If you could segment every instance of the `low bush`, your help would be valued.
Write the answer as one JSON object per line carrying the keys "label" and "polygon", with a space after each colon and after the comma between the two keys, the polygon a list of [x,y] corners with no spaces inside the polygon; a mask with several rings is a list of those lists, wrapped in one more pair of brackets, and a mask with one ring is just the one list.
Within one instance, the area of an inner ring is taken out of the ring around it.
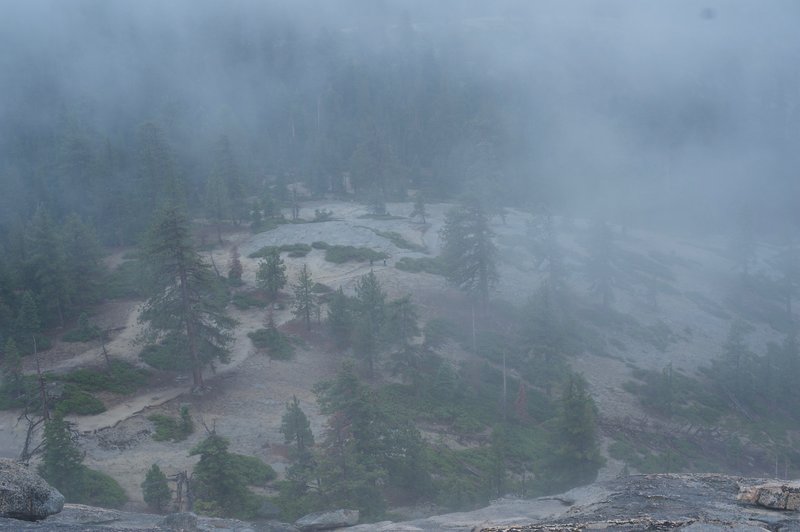
{"label": "low bush", "polygon": [[294,355],[294,347],[288,336],[282,333],[277,328],[271,327],[269,328],[263,328],[253,332],[248,333],[248,336],[256,347],[260,349],[266,349],[269,357],[278,360],[288,360]]}
{"label": "low bush", "polygon": [[191,362],[184,346],[180,345],[177,339],[166,338],[159,343],[146,345],[140,353],[139,358],[153,368],[164,371],[185,371],[191,369]]}
{"label": "low bush", "polygon": [[313,241],[311,245],[312,249],[324,250],[329,248],[330,246],[331,245],[326,242],[322,241]]}
{"label": "low bush", "polygon": [[68,342],[87,342],[99,337],[101,332],[100,328],[95,325],[90,324],[86,313],[81,313],[78,323],[78,327],[64,334],[62,340]]}
{"label": "low bush", "polygon": [[127,502],[128,498],[124,490],[115,479],[105,473],[83,466],[82,479],[79,493],[75,497],[76,502],[92,506],[96,506],[112,508],[120,508]]}
{"label": "low bush", "polygon": [[352,261],[355,262],[364,262],[372,260],[382,260],[388,258],[387,253],[376,251],[372,249],[364,247],[344,246],[335,245],[325,249],[325,260],[333,263],[340,264]]}
{"label": "low bush", "polygon": [[240,310],[246,310],[252,308],[266,308],[269,304],[266,294],[260,291],[248,291],[244,292],[235,292],[232,297],[232,302],[235,307]]}
{"label": "low bush", "polygon": [[188,409],[188,407],[181,407],[180,417],[178,419],[162,414],[155,414],[148,416],[148,420],[154,423],[155,427],[155,431],[152,438],[156,441],[168,441],[177,442],[184,441],[194,430],[194,424]]}
{"label": "low bush", "polygon": [[445,269],[441,259],[428,257],[418,258],[404,257],[395,262],[395,267],[400,270],[415,273],[423,272],[443,276],[445,275]]}
{"label": "low bush", "polygon": [[250,258],[263,258],[276,251],[281,252],[288,252],[292,256],[304,256],[312,250],[311,246],[303,243],[297,243],[293,244],[283,244],[279,246],[265,246],[247,256]]}
{"label": "low bush", "polygon": [[148,372],[121,360],[112,360],[109,368],[83,368],[74,370],[57,378],[65,382],[75,384],[79,389],[89,392],[106,391],[119,394],[128,394],[133,392],[138,388],[146,384],[148,377]]}
{"label": "low bush", "polygon": [[80,415],[94,415],[104,412],[106,409],[102,402],[94,396],[87,392],[80,389],[76,384],[66,384],[61,399],[57,404],[55,408],[56,413],[60,415],[67,415],[71,414]]}
{"label": "low bush", "polygon": [[246,481],[247,484],[253,486],[263,486],[269,482],[277,478],[277,473],[272,467],[256,457],[231,453],[232,465]]}

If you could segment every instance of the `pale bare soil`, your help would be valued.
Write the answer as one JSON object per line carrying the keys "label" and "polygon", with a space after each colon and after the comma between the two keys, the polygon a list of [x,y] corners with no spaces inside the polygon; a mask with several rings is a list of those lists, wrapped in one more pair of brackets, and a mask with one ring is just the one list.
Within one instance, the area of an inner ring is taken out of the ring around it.
{"label": "pale bare soil", "polygon": [[[170,380],[125,399],[109,400],[109,409],[101,415],[74,418],[89,465],[107,472],[121,482],[136,507],[142,506],[140,484],[148,467],[156,462],[169,474],[191,469],[195,459],[187,453],[205,434],[204,424],[228,438],[234,451],[260,457],[282,472],[286,464],[286,451],[279,428],[286,402],[296,395],[309,417],[316,437],[322,436],[324,420],[318,413],[312,390],[315,383],[333,374],[345,355],[333,352],[315,335],[290,361],[273,361],[255,350],[246,333],[264,326],[266,310],[240,311],[230,308],[238,323],[229,363],[207,370],[208,391],[201,396],[189,394],[187,379]],[[622,250],[643,257],[654,256],[667,263],[673,279],[667,282],[675,290],[659,293],[657,309],[649,305],[645,288],[626,278],[617,291],[613,309],[633,317],[642,325],[665,324],[675,339],[662,351],[644,340],[619,333],[603,333],[606,343],[571,359],[572,366],[586,377],[602,416],[620,419],[643,416],[636,400],[621,388],[630,377],[631,366],[659,370],[669,363],[690,375],[718,355],[730,322],[709,312],[685,294],[698,294],[723,307],[733,266],[724,256],[724,242],[711,239],[688,242],[680,238],[629,230],[617,243]],[[411,242],[426,246],[431,257],[439,253],[439,231],[447,205],[430,205],[427,226],[414,219],[376,220],[357,218],[367,212],[363,206],[344,202],[308,202],[301,211],[301,218],[312,219],[314,209],[332,209],[336,220],[322,223],[286,224],[266,233],[228,232],[224,246],[211,252],[219,270],[226,273],[230,247],[239,246],[246,286],[253,287],[258,260],[246,256],[262,246],[320,241],[336,244],[370,247],[390,254],[387,262],[334,264],[324,261],[324,251],[314,249],[304,258],[284,258],[290,283],[295,281],[300,268],[306,263],[315,281],[351,292],[359,277],[373,270],[391,297],[411,294],[424,320],[434,317],[465,317],[469,303],[439,276],[403,272],[392,267],[401,256],[422,257],[423,253],[401,249],[369,229],[398,232]],[[501,281],[494,296],[520,305],[534,291],[542,277],[524,243],[528,215],[512,211],[504,224],[498,219],[492,220],[502,258],[500,266]],[[110,355],[137,363],[140,346],[135,341],[141,329],[138,319],[140,301],[107,302],[92,318],[102,326],[118,329],[107,346]],[[586,223],[579,221],[568,225],[559,221],[561,243],[566,249],[573,295],[583,307],[597,304],[587,293],[588,286],[580,265],[585,254]],[[145,417],[157,411],[177,416],[181,404],[188,404],[197,424],[197,431],[183,443],[154,442],[151,437],[152,425]],[[97,344],[59,344],[41,356],[43,369],[55,371],[103,363]],[[16,413],[0,411],[0,454],[13,457],[22,446],[22,427],[15,427]],[[762,352],[766,341],[779,336],[765,324],[757,324],[749,338],[754,351]],[[462,444],[434,427],[424,427],[425,438],[455,446]],[[455,362],[471,355],[452,344],[442,354]],[[290,328],[291,312],[287,309],[274,311],[275,323]],[[413,207],[409,203],[387,205],[392,215],[407,216]],[[622,465],[611,460],[601,476],[615,477]],[[121,251],[110,259],[116,264],[123,260]],[[34,371],[30,357],[26,362],[25,371]]]}

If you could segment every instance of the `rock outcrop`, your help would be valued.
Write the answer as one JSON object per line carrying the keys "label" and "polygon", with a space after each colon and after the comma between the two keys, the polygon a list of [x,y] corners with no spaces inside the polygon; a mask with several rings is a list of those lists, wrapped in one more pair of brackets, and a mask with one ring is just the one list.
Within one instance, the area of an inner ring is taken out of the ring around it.
{"label": "rock outcrop", "polygon": [[312,513],[302,517],[294,523],[301,531],[308,532],[334,529],[338,528],[351,526],[357,524],[359,519],[359,510],[340,509],[338,510]]}
{"label": "rock outcrop", "polygon": [[[443,515],[399,523],[386,522],[352,526],[341,530],[348,532],[432,532],[451,530],[497,532],[577,532],[602,529],[611,532],[661,531],[704,532],[779,532],[800,531],[800,512],[786,509],[791,507],[798,485],[794,483],[717,475],[692,474],[682,475],[663,474],[659,475],[637,475],[577,488],[559,496],[531,500],[503,499],[477,511]],[[163,516],[100,509],[68,504],[61,513],[50,517],[46,522],[26,522],[0,518],[0,531],[57,530],[61,532],[96,531],[163,531]],[[215,519],[197,516],[196,527],[199,532],[290,532],[302,528],[278,522],[248,523],[231,519]],[[329,522],[331,526],[355,522],[351,514],[337,523]]]}
{"label": "rock outcrop", "polygon": [[6,459],[0,459],[0,516],[19,520],[36,521],[44,519],[61,511],[64,504],[64,496],[25,465]]}

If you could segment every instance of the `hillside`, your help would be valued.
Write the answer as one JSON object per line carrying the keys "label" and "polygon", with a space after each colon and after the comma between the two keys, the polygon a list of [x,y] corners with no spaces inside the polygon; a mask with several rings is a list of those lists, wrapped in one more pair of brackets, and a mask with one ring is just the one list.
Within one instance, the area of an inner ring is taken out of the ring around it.
{"label": "hillside", "polygon": [[[781,342],[787,329],[782,300],[769,290],[768,260],[777,250],[761,244],[753,282],[744,289],[725,240],[713,237],[682,237],[614,227],[614,302],[606,309],[590,291],[584,267],[592,239],[589,222],[555,218],[556,235],[564,252],[571,311],[580,339],[563,360],[585,378],[598,410],[598,425],[606,462],[599,477],[606,480],[627,471],[719,471],[756,476],[773,476],[776,461],[780,460],[780,474],[794,474],[799,463],[784,447],[791,447],[793,432],[781,432],[780,450],[764,429],[755,412],[743,421],[734,407],[721,404],[713,426],[703,421],[695,387],[712,388],[707,368],[720,357],[734,317],[746,321],[750,327],[745,342],[755,354],[764,354],[768,342]],[[260,458],[282,475],[290,464],[280,425],[287,403],[294,395],[310,419],[313,433],[321,440],[326,425],[312,390],[317,383],[334,375],[349,354],[335,350],[324,325],[316,324],[308,334],[292,317],[287,295],[271,317],[282,332],[297,337],[293,358],[276,361],[254,347],[247,334],[263,327],[268,314],[263,308],[228,308],[237,322],[230,362],[207,370],[208,391],[194,396],[184,376],[165,373],[129,394],[98,394],[107,410],[97,415],[69,416],[79,433],[86,464],[117,478],[130,498],[129,509],[143,509],[140,484],[149,465],[157,462],[168,475],[191,469],[198,459],[187,452],[205,437],[204,425],[229,438],[231,451]],[[411,203],[387,204],[391,217],[372,219],[363,205],[334,201],[304,202],[299,218],[313,220],[315,210],[332,210],[332,221],[286,224],[253,235],[243,227],[227,227],[223,244],[204,254],[225,270],[231,247],[238,246],[244,268],[243,283],[234,293],[245,293],[254,288],[258,259],[247,257],[263,247],[300,243],[365,247],[387,254],[387,261],[333,263],[325,260],[324,249],[313,249],[301,258],[282,253],[292,283],[305,263],[316,282],[351,294],[359,278],[373,270],[390,299],[410,295],[418,310],[420,324],[442,318],[468,331],[470,302],[439,275],[397,269],[400,259],[435,257],[440,253],[440,231],[448,204],[429,205],[427,225],[410,217]],[[499,255],[499,283],[478,326],[479,340],[476,352],[455,333],[439,350],[455,367],[464,364],[501,370],[501,363],[480,331],[502,331],[502,320],[532,297],[544,276],[530,242],[530,214],[513,211],[491,220]],[[102,326],[116,329],[106,347],[111,356],[145,367],[139,356],[139,300],[119,299],[100,305],[91,319]],[[660,374],[669,364],[683,380],[686,404],[680,414],[664,416],[644,405],[640,387],[651,371]],[[41,354],[42,371],[56,373],[103,363],[99,342],[69,344],[56,340],[53,348]],[[417,420],[425,441],[455,450],[479,448],[491,440],[491,430],[463,431],[455,424]],[[151,414],[178,415],[181,406],[188,406],[198,429],[183,442],[153,441]],[[26,434],[15,410],[0,412],[0,449],[2,456],[17,456]],[[742,457],[737,469],[718,455],[733,433],[741,436]],[[416,507],[401,498],[391,503],[401,517],[443,511],[443,507]],[[373,385],[389,385],[399,380],[385,368]],[[509,359],[509,377],[522,382],[529,378]],[[119,252],[111,258],[117,267],[129,260]],[[36,370],[30,356],[24,361],[27,374]]]}

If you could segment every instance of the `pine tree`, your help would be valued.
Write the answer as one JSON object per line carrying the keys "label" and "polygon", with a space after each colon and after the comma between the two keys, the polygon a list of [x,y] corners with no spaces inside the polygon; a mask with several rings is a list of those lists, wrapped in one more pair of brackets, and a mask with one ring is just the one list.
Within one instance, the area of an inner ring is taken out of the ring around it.
{"label": "pine tree", "polygon": [[37,305],[33,295],[30,291],[25,291],[22,296],[17,317],[15,321],[14,330],[14,335],[17,340],[17,344],[22,347],[25,352],[33,352],[33,345],[34,337],[38,337],[41,330],[41,324]]}
{"label": "pine tree", "polygon": [[66,259],[63,246],[54,222],[44,207],[40,205],[26,228],[25,242],[27,251],[26,264],[27,275],[31,276],[36,293],[44,311],[50,316],[55,316],[60,326],[64,326],[64,315],[74,293],[72,281],[67,277],[66,264]]}
{"label": "pine tree", "polygon": [[226,515],[236,515],[246,509],[252,499],[252,495],[247,487],[247,479],[243,471],[236,465],[234,456],[228,451],[229,441],[225,438],[212,431],[207,438],[190,450],[190,456],[200,455],[200,459],[194,468],[193,479],[194,490],[198,499],[210,503],[215,513]]}
{"label": "pine tree", "polygon": [[420,334],[419,326],[417,322],[418,318],[417,311],[409,295],[391,301],[386,308],[386,337],[389,342],[400,346],[404,348],[407,347],[412,339]]}
{"label": "pine tree", "polygon": [[259,287],[267,292],[271,299],[275,299],[280,289],[285,286],[287,281],[286,270],[286,266],[281,258],[278,250],[272,250],[260,261],[256,275],[256,282]]}
{"label": "pine tree", "polygon": [[297,457],[307,454],[309,449],[314,445],[314,438],[311,430],[309,421],[302,409],[296,396],[293,396],[292,401],[286,405],[286,411],[282,418],[280,430],[284,437],[285,443],[294,445],[293,453]]}
{"label": "pine tree", "polygon": [[294,301],[293,312],[296,317],[303,320],[306,326],[307,330],[311,330],[311,318],[318,303],[316,301],[313,294],[313,280],[306,264],[304,264],[297,282],[293,287],[294,291]]}
{"label": "pine tree", "polygon": [[336,344],[339,349],[344,348],[350,345],[353,328],[353,321],[352,303],[349,297],[344,294],[341,287],[333,293],[328,304],[327,317],[327,323]]}
{"label": "pine tree", "polygon": [[214,180],[219,182],[224,192],[224,197],[228,204],[229,213],[237,224],[246,217],[247,212],[244,189],[240,170],[233,153],[233,149],[229,139],[226,135],[222,135],[216,143],[212,175]]}
{"label": "pine tree", "polygon": [[454,207],[446,214],[444,226],[440,233],[442,240],[442,258],[445,265],[448,280],[455,286],[471,295],[484,306],[488,301],[489,292],[499,279],[495,262],[497,250],[492,240],[493,234],[489,226],[488,219],[482,208],[476,203]]}
{"label": "pine tree", "polygon": [[9,380],[10,393],[16,396],[22,391],[22,362],[19,350],[16,343],[13,338],[8,338],[4,347],[3,360],[3,364],[2,368],[6,378]]}
{"label": "pine tree", "polygon": [[227,360],[227,346],[230,340],[229,330],[235,323],[224,313],[224,298],[216,297],[214,279],[209,267],[194,249],[190,241],[188,221],[183,211],[175,207],[166,207],[159,215],[149,234],[146,252],[154,274],[153,295],[148,299],[140,316],[140,320],[147,323],[152,332],[165,333],[178,336],[186,347],[192,370],[194,389],[203,389],[202,369],[204,365],[214,359]]}
{"label": "pine tree", "polygon": [[102,261],[102,250],[99,242],[92,227],[85,223],[75,215],[71,215],[66,219],[62,233],[62,239],[65,258],[64,272],[74,289],[72,299],[78,307],[84,307],[97,301],[105,270]]}
{"label": "pine tree", "polygon": [[228,279],[237,284],[241,282],[241,280],[243,273],[243,268],[237,246],[234,246],[230,252],[230,257],[228,267]]}
{"label": "pine tree", "polygon": [[151,509],[158,513],[162,513],[168,506],[171,500],[171,492],[168,484],[166,475],[160,469],[157,464],[153,464],[148,471],[144,480],[141,485],[144,501]]}
{"label": "pine tree", "polygon": [[587,390],[583,379],[573,374],[568,379],[564,388],[559,407],[557,420],[559,448],[557,454],[561,462],[561,467],[567,466],[569,470],[569,476],[573,476],[575,480],[589,481],[593,478],[602,461],[598,446],[596,428],[596,409],[593,401]]}
{"label": "pine tree", "polygon": [[83,456],[73,439],[69,424],[64,420],[62,415],[57,413],[46,423],[43,438],[42,462],[39,466],[39,474],[62,493],[69,502],[80,496],[84,473]]}
{"label": "pine tree", "polygon": [[355,302],[356,317],[353,335],[353,345],[355,354],[365,362],[367,369],[367,373],[370,378],[374,376],[376,362],[381,350],[384,337],[384,330],[386,319],[386,296],[374,272],[370,271],[367,275],[362,276],[358,281],[355,288],[356,295]]}
{"label": "pine tree", "polygon": [[226,186],[217,173],[211,172],[205,186],[205,207],[208,218],[214,223],[216,229],[218,241],[221,245],[223,242],[221,232],[221,225],[224,220],[229,219],[231,210],[229,194]]}

